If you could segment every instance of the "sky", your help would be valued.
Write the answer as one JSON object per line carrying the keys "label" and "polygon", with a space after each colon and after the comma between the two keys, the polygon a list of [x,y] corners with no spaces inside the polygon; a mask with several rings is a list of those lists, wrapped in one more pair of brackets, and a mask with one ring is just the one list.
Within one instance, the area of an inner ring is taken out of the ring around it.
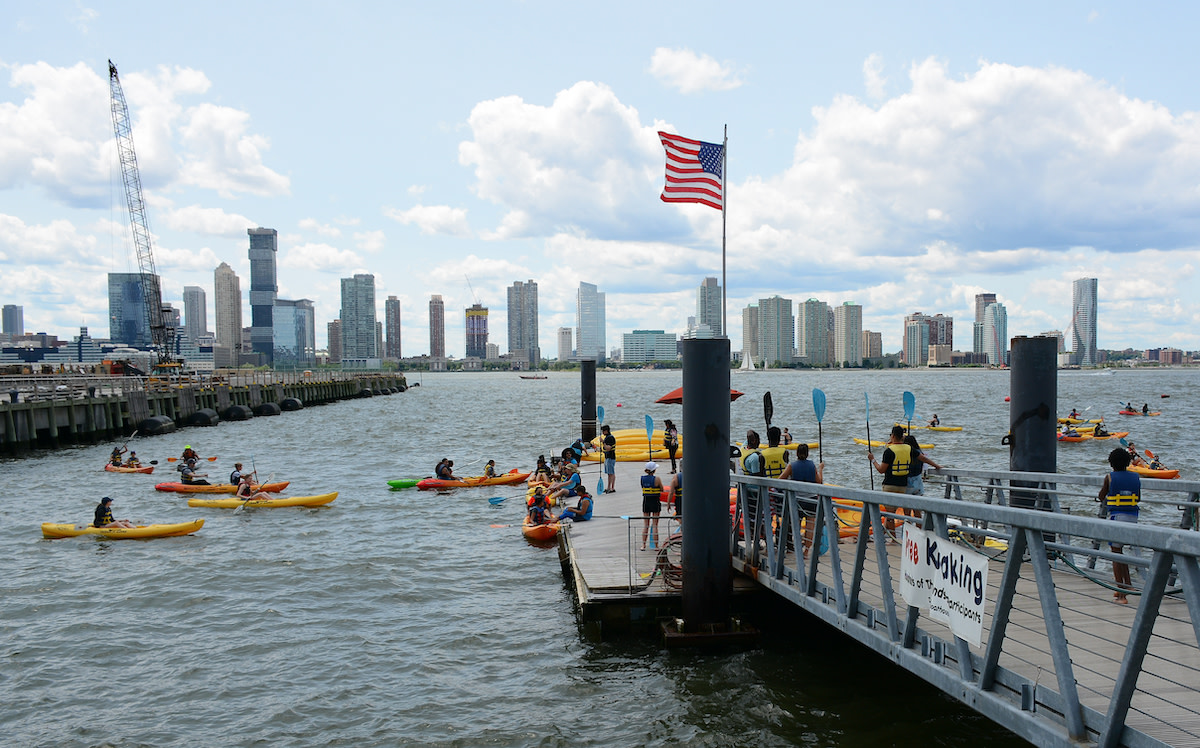
{"label": "sky", "polygon": [[95,337],[107,337],[107,272],[137,272],[110,112],[106,60],[116,63],[127,99],[164,299],[181,309],[184,285],[208,290],[208,328],[213,330],[213,269],[227,261],[249,287],[248,227],[279,230],[279,297],[315,301],[318,348],[340,307],[340,278],[374,273],[379,320],[389,295],[401,299],[403,356],[429,353],[429,295],[445,299],[447,354],[464,355],[464,309],[477,301],[489,308],[490,341],[507,351],[506,288],[517,280],[538,282],[542,355],[557,356],[556,329],[574,326],[577,284],[590,281],[607,295],[607,347],[635,328],[684,333],[704,277],[722,277],[722,215],[711,207],[660,202],[665,160],[658,130],[718,143],[728,129],[725,276],[732,349],[740,351],[742,307],[769,296],[862,304],[864,328],[881,332],[885,351],[899,351],[905,313],[945,314],[956,318],[955,349],[970,350],[975,293],[994,292],[1007,309],[1009,336],[1070,329],[1072,280],[1098,277],[1098,347],[1200,349],[1200,168],[1199,5],[1184,3],[816,3],[691,4],[511,2],[289,2],[125,3],[5,2],[0,33],[0,303],[23,305],[25,328],[70,338],[84,324]]}

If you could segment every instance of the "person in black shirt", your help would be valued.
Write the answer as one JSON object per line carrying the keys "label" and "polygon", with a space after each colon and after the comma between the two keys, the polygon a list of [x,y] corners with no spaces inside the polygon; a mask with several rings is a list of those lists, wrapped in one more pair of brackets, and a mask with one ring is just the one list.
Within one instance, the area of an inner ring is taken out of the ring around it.
{"label": "person in black shirt", "polygon": [[111,511],[111,505],[114,500],[109,497],[103,497],[95,509],[93,526],[98,528],[117,527],[132,528],[136,526],[128,520],[114,520]]}

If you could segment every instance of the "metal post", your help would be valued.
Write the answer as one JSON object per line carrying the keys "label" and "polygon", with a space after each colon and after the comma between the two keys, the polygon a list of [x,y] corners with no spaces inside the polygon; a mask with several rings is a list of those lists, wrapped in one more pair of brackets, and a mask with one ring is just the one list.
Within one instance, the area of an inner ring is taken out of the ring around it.
{"label": "metal post", "polygon": [[730,342],[727,338],[683,339],[683,442],[686,452],[681,469],[687,496],[682,521],[682,557],[683,575],[682,608],[685,632],[696,632],[706,625],[729,623],[732,592],[732,573],[729,542],[729,478],[728,467],[730,436]]}
{"label": "metal post", "polygon": [[[1043,336],[1027,337],[1021,336],[1011,340],[1010,409],[1010,469],[1014,471],[1057,473],[1057,338]],[[1020,487],[1035,488],[1038,483],[1013,480],[1010,501],[1011,506],[1035,509],[1048,509],[1048,495],[1035,492],[1019,491]],[[1052,534],[1046,540],[1054,539]]]}
{"label": "metal post", "polygon": [[597,430],[596,389],[596,360],[580,360],[581,368],[581,437],[585,442],[589,442],[596,436]]}

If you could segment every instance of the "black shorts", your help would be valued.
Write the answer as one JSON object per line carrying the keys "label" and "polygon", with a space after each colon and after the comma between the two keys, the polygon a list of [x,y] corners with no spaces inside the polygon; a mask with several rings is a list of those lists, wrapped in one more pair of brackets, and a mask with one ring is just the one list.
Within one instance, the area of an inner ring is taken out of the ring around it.
{"label": "black shorts", "polygon": [[653,495],[643,495],[643,501],[642,510],[644,514],[660,514],[662,510],[661,499],[661,494],[655,494]]}

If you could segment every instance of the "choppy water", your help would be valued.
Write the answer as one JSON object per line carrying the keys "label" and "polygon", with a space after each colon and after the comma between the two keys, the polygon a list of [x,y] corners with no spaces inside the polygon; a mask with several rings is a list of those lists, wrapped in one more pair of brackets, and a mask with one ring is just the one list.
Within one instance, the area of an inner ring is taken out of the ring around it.
{"label": "choppy water", "polygon": [[[434,494],[386,491],[386,479],[425,476],[439,457],[450,456],[465,475],[492,457],[501,469],[531,466],[535,455],[556,453],[579,428],[579,375],[551,374],[548,380],[521,380],[514,374],[413,375],[423,386],[404,393],[131,442],[143,460],[158,459],[160,477],[101,472],[110,444],[0,461],[7,497],[0,512],[0,721],[6,745],[611,745],[1014,745],[1020,741],[844,639],[775,608],[759,621],[769,632],[760,650],[723,656],[663,651],[648,641],[588,642],[581,637],[554,552],[526,545],[516,528],[489,527],[519,520],[520,506],[492,507],[481,493]],[[873,437],[902,416],[901,391],[914,391],[919,418],[937,412],[945,424],[965,424],[967,432],[935,435],[935,459],[953,467],[1006,468],[1007,374],[982,371],[763,373],[734,376],[734,387],[748,393],[731,407],[734,434],[762,426],[762,393],[772,391],[777,423],[799,438],[816,438],[810,389],[821,386],[829,400],[822,427],[828,482],[866,486],[866,459],[850,437],[865,435],[863,392],[870,393]],[[1196,373],[1173,371],[1061,374],[1060,411],[1086,408],[1160,453],[1187,477],[1200,476],[1196,453],[1184,446],[1185,428],[1197,422]],[[152,483],[175,476],[165,461],[186,444],[220,459],[211,472],[224,476],[235,458],[291,481],[290,495],[341,491],[337,502],[320,510],[189,510],[183,497],[153,491]],[[151,541],[41,540],[41,521],[86,521],[102,495],[114,496],[116,516],[163,523],[203,516],[208,522],[197,536]],[[641,427],[644,415],[679,420],[681,409],[652,401],[681,383],[679,372],[598,374],[598,400],[614,428]],[[1065,472],[1103,472],[1105,447],[1085,443],[1061,447],[1058,467]],[[1163,408],[1162,418],[1120,418],[1114,411],[1128,399]]]}

